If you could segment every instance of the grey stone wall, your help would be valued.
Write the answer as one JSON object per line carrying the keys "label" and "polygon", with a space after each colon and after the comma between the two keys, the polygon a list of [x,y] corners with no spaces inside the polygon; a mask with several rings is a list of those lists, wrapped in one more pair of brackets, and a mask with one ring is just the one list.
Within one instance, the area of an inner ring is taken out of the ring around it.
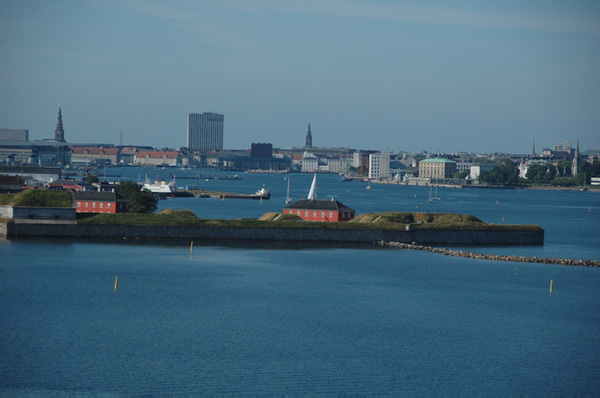
{"label": "grey stone wall", "polygon": [[7,237],[23,237],[38,236],[51,237],[139,239],[176,240],[249,240],[325,242],[352,242],[363,243],[385,241],[390,241],[406,243],[433,244],[526,245],[543,245],[543,231],[518,231],[514,232],[504,231],[426,231],[350,230],[337,230],[290,228],[271,228],[179,227],[129,226],[42,224],[24,224],[8,223],[6,233]]}
{"label": "grey stone wall", "polygon": [[0,217],[9,218],[13,218],[13,207],[11,206],[4,205],[0,205]]}

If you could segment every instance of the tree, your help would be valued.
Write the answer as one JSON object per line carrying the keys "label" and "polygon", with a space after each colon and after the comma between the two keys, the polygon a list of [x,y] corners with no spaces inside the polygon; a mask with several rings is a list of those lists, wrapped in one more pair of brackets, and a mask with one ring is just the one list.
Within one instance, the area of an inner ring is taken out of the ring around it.
{"label": "tree", "polygon": [[119,191],[129,202],[129,211],[132,213],[150,213],[156,210],[158,201],[148,190],[142,189],[134,181],[128,180],[119,181]]}
{"label": "tree", "polygon": [[518,176],[518,170],[514,162],[507,158],[508,159],[502,159],[497,166],[494,167],[491,171],[483,172],[479,175],[479,180],[486,183],[494,185],[517,185],[521,182]]}
{"label": "tree", "polygon": [[98,175],[90,174],[86,177],[85,181],[90,184],[98,183],[99,181]]}
{"label": "tree", "polygon": [[465,179],[470,173],[470,171],[468,170],[464,170],[466,171],[458,172],[453,173],[453,178],[456,179]]}

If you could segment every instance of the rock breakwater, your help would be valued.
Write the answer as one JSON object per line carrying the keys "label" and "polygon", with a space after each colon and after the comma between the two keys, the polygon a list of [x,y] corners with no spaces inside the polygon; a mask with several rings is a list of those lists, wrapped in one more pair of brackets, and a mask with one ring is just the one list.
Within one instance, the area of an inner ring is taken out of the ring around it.
{"label": "rock breakwater", "polygon": [[501,255],[480,253],[458,250],[412,244],[397,242],[392,242],[380,241],[379,245],[404,249],[424,251],[440,254],[448,256],[469,258],[499,261],[538,263],[573,266],[596,267],[600,267],[600,261],[596,260],[553,258],[542,258],[525,256],[507,255]]}

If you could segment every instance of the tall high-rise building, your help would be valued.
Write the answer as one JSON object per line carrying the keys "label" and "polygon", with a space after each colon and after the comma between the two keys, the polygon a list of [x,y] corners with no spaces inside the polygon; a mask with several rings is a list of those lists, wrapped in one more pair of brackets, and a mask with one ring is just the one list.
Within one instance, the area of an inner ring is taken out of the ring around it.
{"label": "tall high-rise building", "polygon": [[190,113],[188,115],[187,138],[187,147],[192,150],[215,150],[219,151],[223,150],[223,125],[224,117],[222,114],[212,113],[201,113],[203,114]]}
{"label": "tall high-rise building", "polygon": [[58,116],[57,121],[57,126],[55,132],[55,141],[63,142],[67,142],[66,141],[64,137],[64,133],[62,117],[61,104],[59,104]]}

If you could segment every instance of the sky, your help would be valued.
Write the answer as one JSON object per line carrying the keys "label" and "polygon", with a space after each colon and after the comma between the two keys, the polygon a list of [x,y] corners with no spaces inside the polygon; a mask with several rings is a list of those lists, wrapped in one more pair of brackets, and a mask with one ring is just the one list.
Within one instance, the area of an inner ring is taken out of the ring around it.
{"label": "sky", "polygon": [[372,1],[198,0],[141,1],[131,0],[0,0],[0,128],[28,129],[31,140],[54,138],[59,102],[62,106],[65,137],[68,142],[119,144],[121,130],[123,144],[178,148],[186,145],[187,113],[214,112],[224,114],[224,146],[228,149],[248,149],[253,142],[272,143],[275,148],[303,147],[309,122],[315,146],[417,152],[531,153],[534,141],[537,152],[563,142],[579,140],[581,150],[600,149],[600,1],[573,0]]}

